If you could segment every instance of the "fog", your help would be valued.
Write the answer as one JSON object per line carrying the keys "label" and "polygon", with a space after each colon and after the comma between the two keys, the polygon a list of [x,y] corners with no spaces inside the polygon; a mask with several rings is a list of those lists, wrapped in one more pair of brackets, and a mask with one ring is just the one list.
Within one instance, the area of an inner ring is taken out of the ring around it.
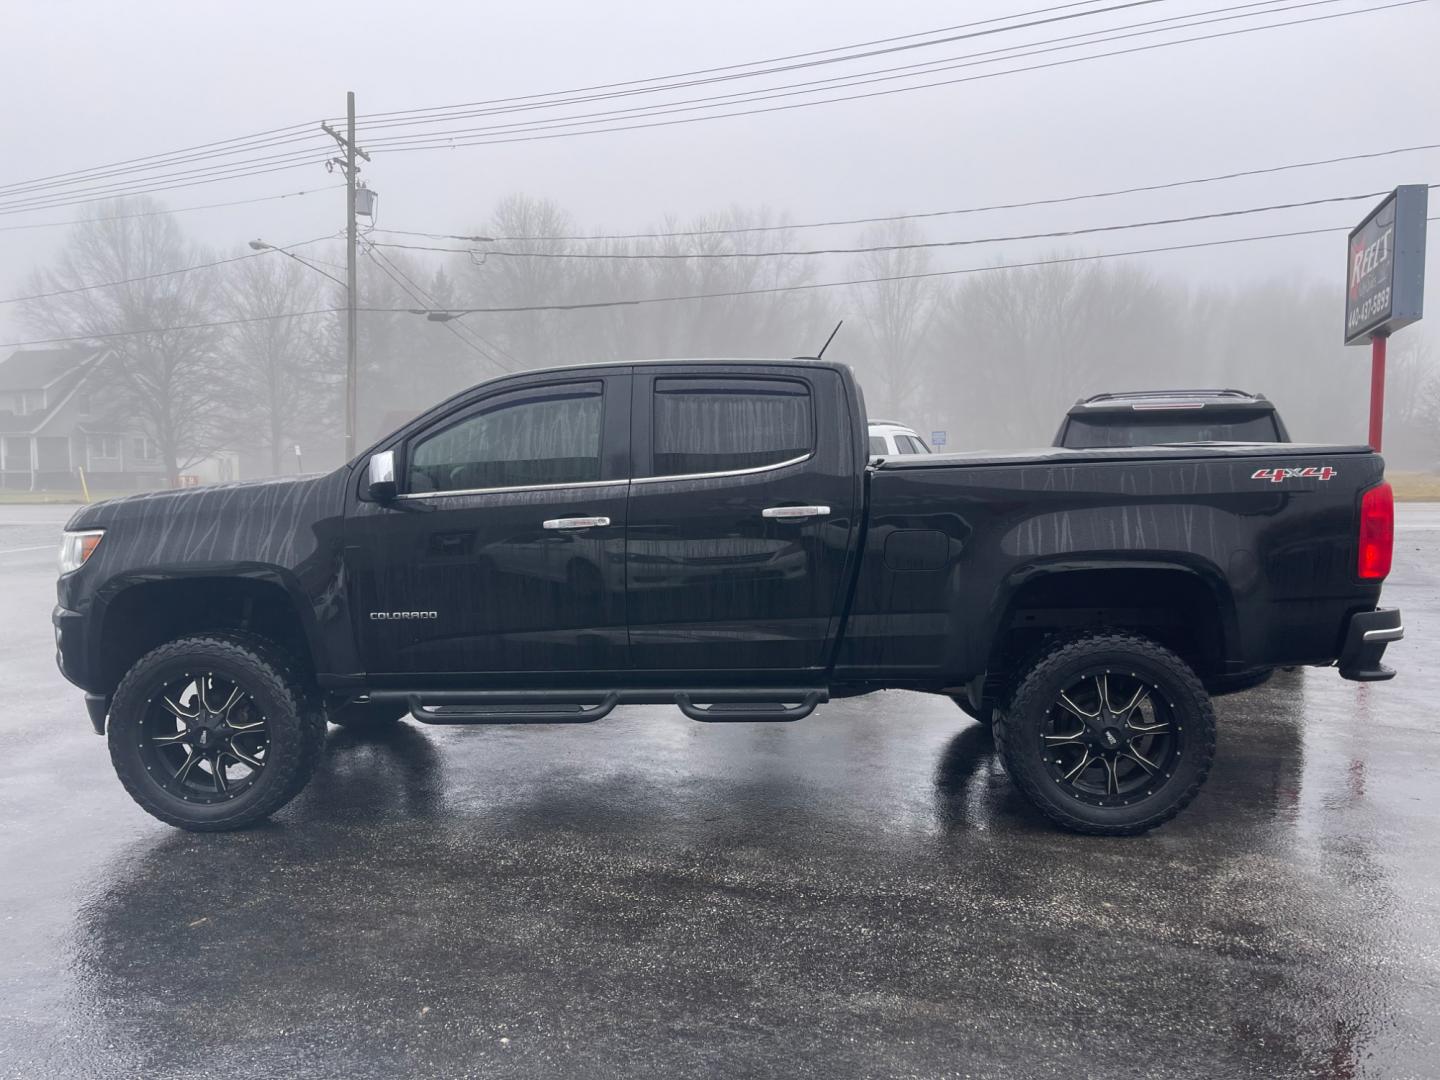
{"label": "fog", "polygon": [[[1432,58],[1440,27],[1436,4],[1357,0],[1264,2],[866,4],[817,4],[336,5],[9,4],[1,82],[9,110],[0,185],[0,280],[5,298],[62,294],[0,305],[0,341],[61,343],[99,334],[116,356],[113,396],[180,467],[219,449],[239,452],[246,475],[295,470],[294,443],[311,469],[340,460],[344,325],[342,307],[344,188],[322,162],[336,147],[318,126],[343,114],[346,89],[357,92],[362,179],[380,195],[376,215],[361,218],[358,441],[363,444],[446,394],[504,371],[619,358],[811,355],[845,321],[828,353],[860,373],[871,413],[948,434],[950,450],[1045,444],[1075,397],[1107,389],[1233,385],[1272,397],[1298,440],[1363,442],[1369,350],[1340,345],[1346,232],[1394,185],[1440,180],[1440,149],[1272,171],[1284,166],[1440,143],[1431,120],[1440,105]],[[1422,321],[1393,339],[1388,448],[1394,463],[1425,468],[1440,460],[1440,378],[1434,332]],[[498,101],[837,49],[916,47],[802,69],[837,52],[727,73],[727,82],[572,93],[565,103]],[[171,162],[119,162],[287,129]],[[471,308],[542,308],[433,320],[406,311]],[[850,80],[905,65],[882,81],[785,90],[813,80]],[[259,237],[309,262],[246,246]],[[1431,272],[1426,304],[1439,319],[1437,274]],[[700,295],[711,299],[557,309]],[[1177,186],[1179,182],[1261,170],[1262,174]],[[58,183],[45,177],[116,166]],[[449,112],[384,114],[490,102]]]}

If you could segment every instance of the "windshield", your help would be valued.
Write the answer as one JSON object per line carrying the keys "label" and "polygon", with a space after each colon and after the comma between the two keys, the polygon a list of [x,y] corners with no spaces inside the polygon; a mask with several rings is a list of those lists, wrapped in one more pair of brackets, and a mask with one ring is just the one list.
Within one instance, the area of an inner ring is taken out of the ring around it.
{"label": "windshield", "polygon": [[1094,448],[1193,442],[1279,442],[1279,436],[1272,413],[1191,415],[1182,419],[1112,413],[1104,416],[1071,417],[1065,429],[1062,445],[1069,448]]}

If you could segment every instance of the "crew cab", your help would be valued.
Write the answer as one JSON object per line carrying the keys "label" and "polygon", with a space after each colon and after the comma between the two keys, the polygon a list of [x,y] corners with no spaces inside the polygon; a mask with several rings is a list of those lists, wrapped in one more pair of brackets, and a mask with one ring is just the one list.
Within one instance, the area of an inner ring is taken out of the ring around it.
{"label": "crew cab", "polygon": [[863,396],[846,366],[803,359],[618,363],[513,374],[446,400],[330,474],[137,495],[82,507],[66,526],[54,622],[61,671],[80,688],[123,784],[146,811],[180,828],[220,831],[270,815],[303,788],[323,748],[326,719],[339,723],[554,724],[598,721],[619,704],[671,704],[699,722],[794,722],[829,700],[893,687],[945,696],[992,721],[1010,777],[1059,826],[1101,834],[1135,833],[1169,819],[1197,793],[1216,751],[1215,719],[1206,686],[1280,665],[1336,665],[1345,679],[1389,679],[1381,654],[1402,632],[1398,611],[1377,606],[1391,556],[1393,506],[1381,459],[1366,447],[1244,444],[901,456],[870,462]]}
{"label": "crew cab", "polygon": [[1191,389],[1103,393],[1080,399],[1068,412],[1054,439],[1054,446],[1081,449],[1114,446],[1159,445],[1200,442],[1289,442],[1289,436],[1275,406],[1264,396],[1233,389]]}

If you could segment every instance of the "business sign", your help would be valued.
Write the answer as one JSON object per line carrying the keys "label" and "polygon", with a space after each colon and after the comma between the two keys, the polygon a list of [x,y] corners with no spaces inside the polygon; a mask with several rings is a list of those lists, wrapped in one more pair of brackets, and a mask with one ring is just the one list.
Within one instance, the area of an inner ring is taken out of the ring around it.
{"label": "business sign", "polygon": [[1384,337],[1422,317],[1428,189],[1426,185],[1406,185],[1396,188],[1349,234],[1344,342],[1348,345],[1364,343],[1374,337]]}
{"label": "business sign", "polygon": [[934,430],[931,432],[930,443],[932,447],[946,446],[947,441],[947,431],[943,430]]}

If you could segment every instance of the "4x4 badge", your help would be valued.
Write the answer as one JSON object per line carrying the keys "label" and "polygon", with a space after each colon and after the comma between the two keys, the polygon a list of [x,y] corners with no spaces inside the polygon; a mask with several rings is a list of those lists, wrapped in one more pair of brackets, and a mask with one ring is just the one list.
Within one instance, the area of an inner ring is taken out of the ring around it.
{"label": "4x4 badge", "polygon": [[1278,483],[1290,478],[1306,478],[1327,481],[1337,475],[1337,470],[1327,465],[1322,467],[1288,467],[1261,469],[1255,471],[1250,478],[1254,480],[1267,480],[1274,483]]}

